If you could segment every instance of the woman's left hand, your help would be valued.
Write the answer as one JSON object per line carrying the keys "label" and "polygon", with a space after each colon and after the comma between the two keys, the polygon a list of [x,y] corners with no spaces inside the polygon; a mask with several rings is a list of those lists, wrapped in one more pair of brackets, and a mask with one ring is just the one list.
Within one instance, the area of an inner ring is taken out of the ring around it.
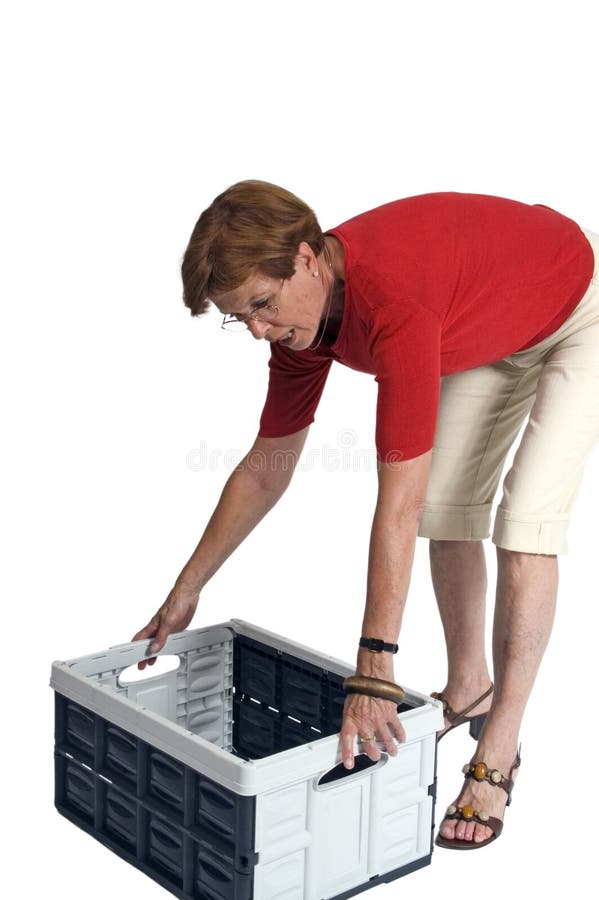
{"label": "woman's left hand", "polygon": [[[406,737],[405,732],[397,714],[397,702],[376,698],[362,694],[353,693],[346,696],[344,708],[344,716],[340,737],[343,765],[350,770],[354,765],[354,748],[356,735],[360,738],[361,747],[371,760],[377,761],[382,755],[375,741],[382,743],[389,754],[394,756],[398,753],[395,738],[400,742],[404,742]],[[377,740],[363,740],[373,737]]]}

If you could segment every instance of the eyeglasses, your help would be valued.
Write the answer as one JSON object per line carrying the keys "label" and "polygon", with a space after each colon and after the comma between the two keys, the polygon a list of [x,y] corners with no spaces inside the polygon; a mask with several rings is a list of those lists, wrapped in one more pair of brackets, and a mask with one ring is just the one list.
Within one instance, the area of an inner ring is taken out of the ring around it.
{"label": "eyeglasses", "polygon": [[[221,328],[230,331],[237,331],[239,332],[247,330],[250,322],[261,322],[270,323],[275,321],[279,311],[279,307],[264,300],[262,304],[251,313],[246,315],[240,314],[228,314],[224,316]],[[278,291],[274,294],[273,299],[277,299],[281,296],[286,279],[281,279],[281,286]]]}
{"label": "eyeglasses", "polygon": [[223,317],[221,328],[231,331],[244,331],[248,329],[250,321],[271,323],[276,319],[279,309],[276,305],[265,304],[254,312],[245,316],[240,314],[228,314]]}

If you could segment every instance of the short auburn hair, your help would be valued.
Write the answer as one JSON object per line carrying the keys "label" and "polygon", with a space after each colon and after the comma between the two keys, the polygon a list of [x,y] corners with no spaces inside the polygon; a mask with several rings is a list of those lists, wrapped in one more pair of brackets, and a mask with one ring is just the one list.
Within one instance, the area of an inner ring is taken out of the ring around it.
{"label": "short auburn hair", "polygon": [[255,274],[280,279],[288,279],[295,273],[294,262],[301,241],[307,242],[317,257],[324,249],[324,237],[314,213],[305,203],[289,191],[275,185],[257,180],[244,180],[233,185],[216,197],[210,206],[202,212],[193,230],[182,261],[183,299],[193,316],[207,312],[210,296],[233,291]]}

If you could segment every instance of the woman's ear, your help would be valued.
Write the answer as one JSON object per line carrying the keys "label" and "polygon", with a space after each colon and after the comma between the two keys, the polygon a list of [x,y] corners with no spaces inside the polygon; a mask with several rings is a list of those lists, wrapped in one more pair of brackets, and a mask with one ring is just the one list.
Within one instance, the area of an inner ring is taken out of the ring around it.
{"label": "woman's ear", "polygon": [[299,269],[307,274],[311,275],[316,271],[318,271],[318,265],[316,257],[311,247],[306,241],[301,241],[298,247],[298,251],[294,260],[295,272]]}

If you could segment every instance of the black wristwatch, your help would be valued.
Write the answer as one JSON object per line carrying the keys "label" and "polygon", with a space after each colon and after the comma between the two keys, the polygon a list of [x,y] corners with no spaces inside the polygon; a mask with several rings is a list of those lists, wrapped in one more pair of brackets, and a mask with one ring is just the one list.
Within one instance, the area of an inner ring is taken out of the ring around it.
{"label": "black wristwatch", "polygon": [[362,637],[359,642],[359,646],[369,649],[370,651],[379,653],[384,651],[394,653],[394,654],[398,652],[398,644],[386,643],[381,639],[377,639]]}

